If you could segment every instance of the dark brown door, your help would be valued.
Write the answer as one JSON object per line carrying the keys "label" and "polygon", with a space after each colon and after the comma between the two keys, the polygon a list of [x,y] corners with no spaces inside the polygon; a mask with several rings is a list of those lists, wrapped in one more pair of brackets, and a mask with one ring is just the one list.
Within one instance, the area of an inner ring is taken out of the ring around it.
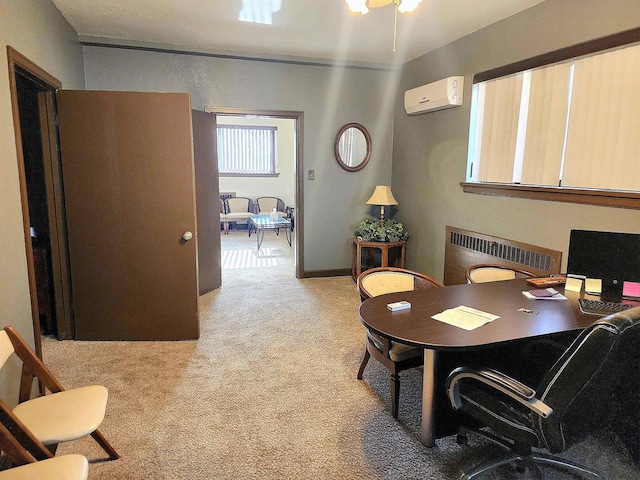
{"label": "dark brown door", "polygon": [[164,340],[195,339],[199,337],[193,150],[190,100],[188,94],[84,91],[60,91],[57,96],[64,191],[66,208],[74,319],[77,340]]}
{"label": "dark brown door", "polygon": [[219,196],[219,184],[216,147],[216,119],[215,115],[201,111],[192,111],[196,194],[196,201],[198,232],[197,238],[199,291],[200,295],[207,293],[221,286],[221,253],[219,213],[220,209]]}

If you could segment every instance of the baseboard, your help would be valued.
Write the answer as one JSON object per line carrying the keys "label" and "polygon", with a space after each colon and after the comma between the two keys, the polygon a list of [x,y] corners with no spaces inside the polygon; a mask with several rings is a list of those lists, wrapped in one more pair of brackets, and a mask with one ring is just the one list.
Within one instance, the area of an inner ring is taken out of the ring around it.
{"label": "baseboard", "polygon": [[351,276],[351,269],[335,269],[331,270],[315,270],[311,271],[305,270],[303,273],[303,278],[329,277],[338,276]]}

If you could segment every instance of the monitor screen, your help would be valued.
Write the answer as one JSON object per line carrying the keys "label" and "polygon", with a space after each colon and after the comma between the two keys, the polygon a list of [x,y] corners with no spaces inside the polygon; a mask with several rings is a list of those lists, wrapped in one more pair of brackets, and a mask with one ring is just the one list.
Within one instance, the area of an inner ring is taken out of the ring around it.
{"label": "monitor screen", "polygon": [[627,282],[627,290],[629,290],[629,282],[640,283],[640,234],[632,234],[579,230],[571,230],[567,269],[568,274],[582,275],[588,278],[602,279],[602,296],[617,298],[622,298],[624,282]]}

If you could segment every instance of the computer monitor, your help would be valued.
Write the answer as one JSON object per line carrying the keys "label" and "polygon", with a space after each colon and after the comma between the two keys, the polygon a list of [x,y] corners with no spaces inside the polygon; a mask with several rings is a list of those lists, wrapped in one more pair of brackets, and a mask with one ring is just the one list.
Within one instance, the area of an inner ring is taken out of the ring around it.
{"label": "computer monitor", "polygon": [[602,279],[602,297],[623,298],[623,287],[627,281],[625,292],[637,293],[637,288],[634,284],[640,282],[640,234],[633,234],[580,230],[571,230],[567,270],[568,274],[582,275],[588,278]]}

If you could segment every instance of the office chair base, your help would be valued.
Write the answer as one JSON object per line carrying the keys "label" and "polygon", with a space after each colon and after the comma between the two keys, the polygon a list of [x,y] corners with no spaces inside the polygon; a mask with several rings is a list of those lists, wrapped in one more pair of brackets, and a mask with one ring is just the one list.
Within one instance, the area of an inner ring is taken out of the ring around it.
{"label": "office chair base", "polygon": [[524,472],[527,468],[532,469],[538,464],[543,464],[566,469],[589,475],[594,478],[599,478],[600,475],[598,471],[568,460],[555,456],[529,450],[519,454],[516,450],[524,451],[504,439],[487,431],[461,426],[459,430],[457,441],[460,444],[465,442],[468,433],[475,433],[492,442],[504,448],[508,452],[501,456],[487,461],[464,473],[460,476],[460,480],[469,480],[488,471],[507,464],[514,464],[514,466],[520,473]]}
{"label": "office chair base", "polygon": [[536,464],[545,464],[578,472],[584,474],[589,475],[594,478],[599,478],[599,472],[568,460],[540,453],[533,453],[529,456],[521,455],[515,452],[511,452],[500,457],[491,460],[477,466],[473,469],[460,475],[460,480],[470,480],[488,471],[507,464],[515,464],[515,468],[522,473],[526,468],[531,468]]}

